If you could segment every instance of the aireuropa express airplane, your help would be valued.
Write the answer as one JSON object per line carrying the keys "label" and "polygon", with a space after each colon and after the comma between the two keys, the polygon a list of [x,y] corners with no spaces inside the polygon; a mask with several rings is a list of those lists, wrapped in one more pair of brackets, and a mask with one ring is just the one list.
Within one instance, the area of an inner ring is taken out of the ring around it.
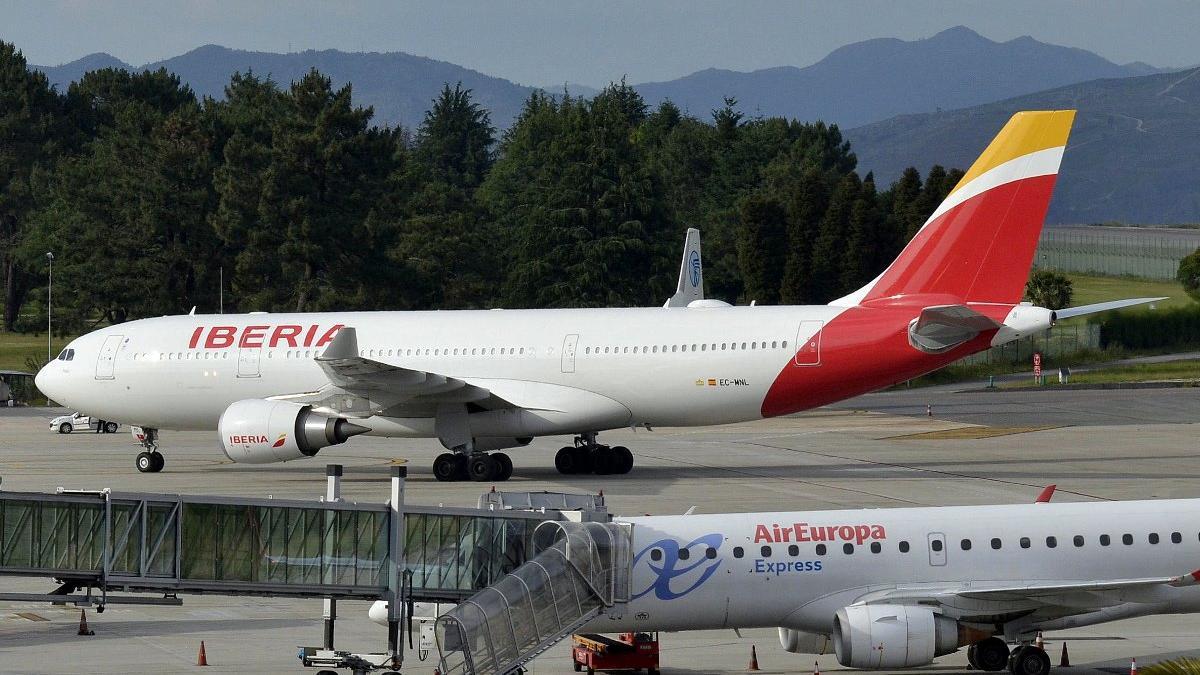
{"label": "aireuropa express airplane", "polygon": [[869,392],[926,373],[967,355],[1050,327],[1057,319],[1148,301],[1140,299],[1054,311],[1020,302],[1075,111],[1040,111],[1015,114],[893,263],[873,281],[852,294],[822,306],[735,306],[702,297],[699,240],[688,235],[678,293],[664,307],[642,308],[210,315],[184,315],[140,320],[101,329],[77,339],[37,375],[36,384],[47,396],[90,414],[140,427],[139,471],[161,471],[158,429],[218,429],[225,454],[234,462],[269,463],[309,457],[356,434],[435,438],[449,451],[436,458],[433,469],[438,480],[506,480],[512,473],[511,458],[497,450],[527,445],[534,436],[576,435],[574,444],[560,449],[554,463],[561,473],[626,473],[634,465],[631,450],[598,444],[597,432],[616,428],[723,424],[788,414]]}
{"label": "aireuropa express airplane", "polygon": [[777,627],[784,650],[802,654],[836,653],[840,665],[865,669],[888,669],[921,666],[966,646],[968,661],[979,670],[1041,675],[1050,671],[1049,657],[1033,642],[1037,632],[1073,628],[1140,616],[1200,612],[1200,499],[1073,503],[661,516],[614,519],[630,525],[633,551],[629,603],[616,605],[582,630],[600,632]]}

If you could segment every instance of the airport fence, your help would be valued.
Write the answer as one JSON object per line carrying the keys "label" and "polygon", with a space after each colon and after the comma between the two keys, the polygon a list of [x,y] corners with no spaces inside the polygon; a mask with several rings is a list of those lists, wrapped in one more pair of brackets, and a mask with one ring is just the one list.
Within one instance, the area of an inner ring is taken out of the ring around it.
{"label": "airport fence", "polygon": [[1088,323],[1053,327],[1049,330],[974,354],[957,361],[954,365],[1030,364],[1034,352],[1040,352],[1047,358],[1073,354],[1083,350],[1101,349],[1101,325]]}
{"label": "airport fence", "polygon": [[1200,230],[1152,230],[1148,228],[1084,227],[1055,228],[1048,227],[1043,230],[1035,260],[1037,267],[1068,272],[1090,273],[1114,276],[1132,276],[1151,279],[1172,280],[1176,277],[1180,260],[1200,247]]}

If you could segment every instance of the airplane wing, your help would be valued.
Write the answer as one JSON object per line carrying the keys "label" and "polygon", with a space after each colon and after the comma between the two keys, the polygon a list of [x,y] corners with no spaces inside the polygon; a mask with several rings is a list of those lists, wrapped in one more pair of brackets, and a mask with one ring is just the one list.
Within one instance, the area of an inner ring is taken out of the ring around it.
{"label": "airplane wing", "polygon": [[361,356],[358,347],[356,331],[353,327],[343,327],[316,360],[329,379],[330,385],[317,391],[277,396],[271,398],[312,404],[318,411],[353,417],[366,417],[382,413],[397,406],[426,407],[447,403],[473,403],[489,409],[515,406],[491,393],[488,389],[474,385],[460,379],[431,372],[390,365]]}
{"label": "airplane wing", "polygon": [[676,293],[665,302],[664,307],[686,307],[691,302],[704,299],[700,238],[700,231],[695,228],[689,228],[687,232]]}
{"label": "airplane wing", "polygon": [[1048,581],[1036,581],[1012,583],[974,583],[947,585],[919,585],[872,592],[859,599],[860,604],[939,604],[962,619],[981,614],[990,616],[1002,611],[1004,606],[1027,609],[1047,607],[1068,611],[1085,611],[1126,602],[1151,602],[1165,600],[1171,589],[1200,583],[1200,569],[1186,574],[1173,576],[1104,580]]}

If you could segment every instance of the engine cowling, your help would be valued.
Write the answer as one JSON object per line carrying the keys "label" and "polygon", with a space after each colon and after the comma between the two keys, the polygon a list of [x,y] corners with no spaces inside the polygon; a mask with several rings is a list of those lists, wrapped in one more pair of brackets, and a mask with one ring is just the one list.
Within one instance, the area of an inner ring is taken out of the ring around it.
{"label": "engine cowling", "polygon": [[224,452],[230,460],[240,463],[273,463],[314,456],[320,448],[342,443],[352,436],[367,432],[368,428],[353,423],[343,418],[331,417],[314,413],[309,405],[261,399],[248,399],[232,403],[222,414],[218,426]]}
{"label": "engine cowling", "polygon": [[932,662],[935,657],[954,652],[960,646],[958,624],[955,620],[936,613],[929,607],[898,605],[856,605],[839,609],[835,616],[833,640],[837,661],[844,666],[863,669],[887,669],[920,666]]}
{"label": "engine cowling", "polygon": [[780,627],[778,630],[780,643],[784,650],[791,653],[804,654],[823,654],[828,652],[830,637],[826,635],[813,633]]}
{"label": "engine cowling", "polygon": [[1002,325],[993,337],[991,344],[997,346],[1051,328],[1057,321],[1057,314],[1053,310],[1026,304],[1022,304],[1014,307],[1007,316]]}

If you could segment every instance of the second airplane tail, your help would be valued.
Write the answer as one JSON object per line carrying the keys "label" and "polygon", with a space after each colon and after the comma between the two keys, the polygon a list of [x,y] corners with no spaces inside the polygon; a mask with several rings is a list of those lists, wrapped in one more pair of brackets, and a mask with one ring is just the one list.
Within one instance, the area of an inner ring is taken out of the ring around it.
{"label": "second airplane tail", "polygon": [[849,306],[914,294],[951,296],[967,302],[1015,304],[1022,297],[1075,112],[1074,110],[1016,112],[896,259],[880,276],[859,290],[829,304]]}

